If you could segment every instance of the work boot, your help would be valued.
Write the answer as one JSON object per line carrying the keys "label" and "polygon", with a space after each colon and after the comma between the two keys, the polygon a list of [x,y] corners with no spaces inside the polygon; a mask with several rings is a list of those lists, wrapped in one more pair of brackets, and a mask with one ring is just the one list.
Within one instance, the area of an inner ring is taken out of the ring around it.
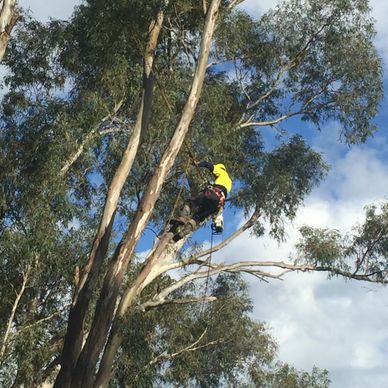
{"label": "work boot", "polygon": [[169,220],[169,231],[175,234],[180,226],[184,225],[187,221],[187,219],[185,218],[180,217],[176,217]]}
{"label": "work boot", "polygon": [[190,207],[186,204],[185,204],[180,211],[180,216],[183,217],[190,217],[191,211]]}

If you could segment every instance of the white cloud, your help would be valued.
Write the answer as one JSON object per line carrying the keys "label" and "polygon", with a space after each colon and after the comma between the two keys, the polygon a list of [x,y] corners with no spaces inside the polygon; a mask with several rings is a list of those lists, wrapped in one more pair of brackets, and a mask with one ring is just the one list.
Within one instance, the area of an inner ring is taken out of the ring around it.
{"label": "white cloud", "polygon": [[363,150],[355,148],[348,152],[345,158],[339,162],[336,168],[340,177],[341,181],[337,190],[338,194],[341,198],[350,198],[354,201],[361,200],[366,201],[375,200],[381,198],[381,193],[386,192],[388,179],[388,171],[382,160],[378,158],[374,149],[365,149]]}
{"label": "white cloud", "polygon": [[387,68],[388,64],[388,26],[386,21],[388,17],[388,2],[385,0],[370,0],[371,13],[372,17],[377,21],[375,26],[377,31],[376,41],[376,45],[380,52],[384,60],[385,68]]}
{"label": "white cloud", "polygon": [[[373,285],[337,278],[329,280],[324,273],[306,274],[294,274],[285,275],[284,281],[272,281],[269,285],[249,278],[251,286],[251,293],[255,307],[253,315],[256,319],[268,322],[280,346],[279,358],[303,369],[310,370],[315,365],[329,370],[333,388],[386,388],[388,379],[388,371],[385,367],[388,362],[388,331],[386,323],[388,319],[388,289]],[[248,234],[242,236],[233,242],[223,257],[224,260],[254,259],[265,260],[286,260],[298,238],[297,227],[306,224],[318,227],[334,227],[344,232],[349,231],[354,224],[363,220],[363,206],[373,200],[382,201],[387,192],[388,173],[385,167],[384,156],[387,150],[385,142],[377,142],[378,146],[373,149],[361,146],[349,149],[344,146],[332,144],[319,138],[314,142],[320,145],[322,151],[328,152],[333,167],[326,183],[312,193],[305,206],[301,208],[295,221],[287,226],[288,241],[279,245],[267,236],[260,239],[250,238]]]}

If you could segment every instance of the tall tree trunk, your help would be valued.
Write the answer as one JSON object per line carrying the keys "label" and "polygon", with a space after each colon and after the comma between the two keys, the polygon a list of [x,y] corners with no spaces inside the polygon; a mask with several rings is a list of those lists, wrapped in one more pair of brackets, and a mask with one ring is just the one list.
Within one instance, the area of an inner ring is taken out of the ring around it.
{"label": "tall tree trunk", "polygon": [[154,250],[150,253],[136,278],[130,288],[125,291],[118,307],[116,315],[114,319],[108,341],[103,354],[94,387],[103,387],[107,385],[110,379],[114,359],[118,348],[122,341],[122,334],[120,328],[125,315],[133,305],[139,295],[146,286],[163,273],[165,273],[175,258],[177,253],[182,247],[187,238],[183,238],[176,242],[171,243],[172,233],[165,233],[160,242]]}
{"label": "tall tree trunk", "polygon": [[[150,218],[154,205],[159,197],[162,186],[172,166],[184,140],[201,94],[213,35],[220,4],[220,0],[213,0],[208,10],[204,27],[198,62],[187,101],[183,109],[180,121],[168,146],[161,159],[160,163],[148,184],[138,210],[128,230],[123,244],[119,246],[105,276],[90,332],[76,367],[72,386],[85,388],[93,386],[95,372],[99,357],[107,340],[109,331],[111,326],[121,284],[129,262],[139,239]],[[101,377],[99,386],[106,386],[110,377],[110,375]]]}
{"label": "tall tree trunk", "polygon": [[0,62],[2,62],[10,36],[11,32],[19,17],[15,11],[16,0],[2,0],[0,3],[1,10],[0,11]]}
{"label": "tall tree trunk", "polygon": [[120,163],[115,173],[107,193],[103,212],[87,263],[83,269],[81,277],[74,294],[72,306],[70,310],[67,330],[61,360],[61,368],[55,383],[55,387],[65,387],[70,386],[75,366],[82,348],[84,332],[84,326],[89,306],[90,299],[96,284],[102,263],[106,255],[109,243],[113,221],[121,191],[130,172],[142,138],[148,126],[151,112],[154,81],[153,68],[156,48],[164,17],[163,11],[159,11],[155,20],[150,24],[149,37],[144,56],[144,89],[141,102],[134,129]]}

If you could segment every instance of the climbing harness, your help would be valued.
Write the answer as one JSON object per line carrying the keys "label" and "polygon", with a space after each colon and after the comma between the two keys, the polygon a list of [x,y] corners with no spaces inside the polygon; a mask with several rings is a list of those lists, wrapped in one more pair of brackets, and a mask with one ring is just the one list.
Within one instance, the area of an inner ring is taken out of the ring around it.
{"label": "climbing harness", "polygon": [[226,197],[225,199],[225,196],[224,191],[219,187],[217,185],[213,185],[212,188],[213,192],[216,194],[219,199],[219,201],[220,207],[224,207]]}

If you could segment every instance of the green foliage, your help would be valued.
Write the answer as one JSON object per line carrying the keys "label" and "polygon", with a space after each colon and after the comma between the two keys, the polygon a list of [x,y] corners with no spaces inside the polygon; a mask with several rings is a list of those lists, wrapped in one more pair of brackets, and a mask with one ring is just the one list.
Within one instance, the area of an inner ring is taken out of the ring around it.
{"label": "green foliage", "polygon": [[330,383],[328,376],[328,372],[325,370],[320,370],[314,366],[311,373],[299,371],[287,364],[278,364],[273,370],[263,375],[255,374],[254,387],[271,388],[328,388]]}
{"label": "green foliage", "polygon": [[293,136],[288,142],[282,144],[271,152],[265,153],[260,161],[252,165],[245,163],[245,174],[243,179],[247,183],[232,202],[244,207],[247,213],[254,206],[265,217],[269,220],[273,237],[283,238],[283,222],[284,218],[293,219],[297,209],[302,203],[305,197],[311,190],[326,175],[327,167],[323,160],[322,155],[312,150],[300,136]]}
{"label": "green foliage", "polygon": [[[368,14],[368,2],[356,0],[323,1],[319,0],[292,0],[279,5],[275,10],[271,10],[256,23],[247,15],[241,12],[229,16],[219,34],[219,48],[222,58],[235,61],[245,92],[241,99],[256,121],[270,120],[291,112],[301,114],[303,120],[308,120],[319,126],[327,119],[338,119],[343,126],[341,134],[347,143],[363,142],[376,128],[370,123],[378,108],[378,104],[382,97],[381,62],[372,42],[375,34],[372,20]],[[272,93],[258,105],[254,103],[272,87]],[[237,28],[242,34],[235,34]]]}
{"label": "green foliage", "polygon": [[[225,387],[235,386],[248,387],[295,387],[322,388],[327,387],[327,372],[314,369],[312,373],[298,372],[294,368],[275,362],[277,347],[264,324],[253,321],[249,316],[252,306],[247,293],[247,286],[239,276],[221,274],[213,281],[208,294],[217,296],[217,301],[210,303],[201,312],[201,305],[169,305],[157,311],[137,312],[131,316],[122,350],[118,358],[116,378],[111,382],[111,386],[143,387],[160,386]],[[178,297],[192,296],[202,292],[200,288],[196,290],[192,285],[185,290],[179,292]],[[198,347],[199,351],[190,351],[190,345]],[[158,281],[149,288],[162,286]],[[137,357],[130,357],[134,352]],[[281,385],[285,381],[289,385]],[[168,278],[161,281],[168,282]]]}
{"label": "green foliage", "polygon": [[297,249],[304,253],[304,257],[303,258],[306,263],[317,265],[334,265],[336,262],[341,261],[344,254],[344,249],[342,245],[342,237],[338,230],[318,229],[305,226],[300,229],[302,240],[297,246]]}
{"label": "green foliage", "polygon": [[379,206],[373,205],[366,207],[366,212],[365,221],[353,229],[352,232],[346,235],[341,235],[338,230],[322,229],[307,227],[301,228],[301,239],[296,247],[298,251],[299,258],[299,262],[309,264],[325,267],[331,269],[331,274],[336,275],[340,271],[346,271],[344,276],[351,278],[353,277],[362,276],[368,280],[379,282],[386,282],[388,273],[388,203],[384,203]]}
{"label": "green foliage", "polygon": [[[107,189],[127,143],[137,116],[143,88],[143,57],[151,22],[160,8],[164,10],[165,20],[156,51],[155,86],[151,122],[123,191],[113,229],[112,249],[132,219],[151,174],[157,166],[178,121],[190,87],[204,21],[202,2],[187,0],[170,2],[129,0],[90,0],[77,7],[70,21],[53,21],[43,24],[28,18],[18,25],[9,46],[5,63],[9,72],[4,81],[8,89],[1,102],[0,121],[0,285],[0,339],[4,334],[13,303],[27,273],[27,285],[17,307],[0,374],[1,384],[37,385],[49,374],[60,351],[66,318],[65,305],[72,299],[74,267],[85,262],[102,209]],[[257,21],[244,13],[223,10],[211,58],[222,63],[208,70],[202,95],[185,143],[167,180],[152,215],[153,226],[162,227],[174,208],[199,190],[203,183],[189,156],[226,164],[236,186],[229,203],[233,211],[257,212],[268,220],[273,237],[282,238],[283,220],[293,218],[309,191],[323,179],[327,169],[322,156],[311,148],[300,131],[283,132],[276,127],[277,121],[268,126],[278,135],[270,138],[260,130],[264,122],[298,114],[318,126],[331,118],[343,123],[342,134],[348,143],[363,141],[375,130],[370,122],[381,98],[381,64],[372,43],[374,33],[366,2],[361,0],[307,1],[292,0],[269,12]],[[249,319],[250,304],[244,283],[238,277],[220,276],[211,287],[218,301],[206,307],[204,316],[200,316],[197,306],[175,306],[131,315],[126,331],[127,341],[120,350],[115,384],[122,385],[135,376],[132,386],[148,386],[151,380],[165,384],[194,384],[198,386],[237,385],[244,379],[256,385],[265,378],[269,386],[292,386],[324,387],[328,380],[324,372],[303,373],[283,364],[274,364],[275,345],[264,325]],[[335,232],[304,229],[304,241],[300,246],[308,263],[345,268],[340,256],[358,257],[358,271],[376,271],[375,277],[384,276],[387,246],[385,235],[375,240],[386,227],[386,208],[380,214],[372,207],[368,212],[367,220],[347,245]],[[218,343],[147,366],[157,354],[172,354],[197,340],[207,327],[202,343]],[[85,148],[64,174],[61,170],[83,143]],[[174,297],[199,296],[197,289],[189,287]],[[152,285],[161,288],[172,280],[166,277]],[[257,236],[263,232],[262,223],[253,226]],[[133,266],[128,277],[128,283],[140,268]],[[237,77],[228,76],[234,65]],[[150,287],[144,297],[158,291]],[[261,125],[249,125],[249,119]]]}

